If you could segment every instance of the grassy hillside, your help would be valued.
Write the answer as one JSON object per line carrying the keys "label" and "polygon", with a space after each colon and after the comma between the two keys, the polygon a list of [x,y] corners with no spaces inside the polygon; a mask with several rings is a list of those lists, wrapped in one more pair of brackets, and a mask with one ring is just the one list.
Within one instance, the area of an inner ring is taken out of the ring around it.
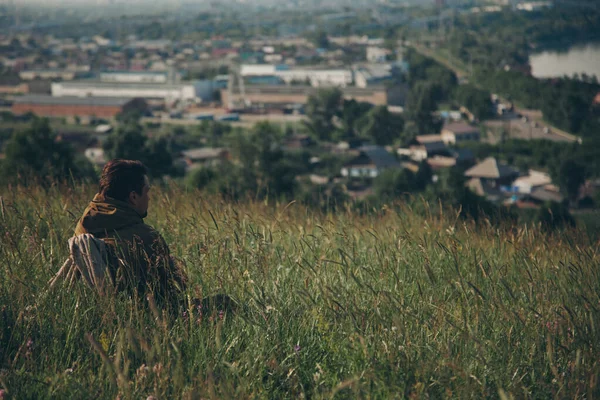
{"label": "grassy hillside", "polygon": [[7,398],[145,398],[151,394],[159,398],[405,398],[590,398],[600,396],[600,276],[598,246],[577,231],[549,237],[532,227],[507,228],[477,227],[451,214],[423,216],[400,204],[362,216],[354,214],[321,215],[295,205],[233,204],[176,189],[153,192],[148,222],[162,231],[174,254],[183,260],[195,286],[193,296],[228,293],[247,307],[241,315],[206,315],[192,309],[172,321],[166,316],[124,298],[104,299],[79,284],[72,290],[48,291],[47,282],[67,256],[67,240],[94,190],[90,187],[44,191],[37,189],[3,191],[0,206],[0,385]]}

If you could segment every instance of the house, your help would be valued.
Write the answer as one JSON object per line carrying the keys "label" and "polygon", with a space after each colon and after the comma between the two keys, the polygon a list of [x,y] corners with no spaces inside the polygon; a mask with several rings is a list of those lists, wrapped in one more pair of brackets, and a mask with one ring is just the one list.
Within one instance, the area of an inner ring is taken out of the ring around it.
{"label": "house", "polygon": [[389,55],[391,55],[391,51],[387,49],[373,46],[369,46],[366,50],[366,55],[367,61],[375,63],[384,63]]}
{"label": "house", "polygon": [[450,150],[451,156],[456,160],[456,164],[464,166],[470,166],[474,164],[475,158],[474,153],[469,149],[454,149]]}
{"label": "house", "polygon": [[556,188],[552,188],[550,184],[549,187],[541,187],[533,190],[532,192],[514,200],[513,203],[519,208],[538,208],[545,204],[549,202],[562,203],[565,199]]}
{"label": "house", "polygon": [[99,147],[90,147],[92,148],[87,148],[84,152],[85,157],[94,165],[99,167],[103,167],[107,161],[105,155],[105,153],[103,149]]}
{"label": "house", "polygon": [[56,142],[61,142],[70,144],[76,152],[83,153],[87,148],[95,146],[98,144],[98,139],[88,131],[76,129],[75,130],[67,129],[59,129],[55,138]]}
{"label": "house", "polygon": [[453,145],[467,141],[480,141],[480,134],[479,130],[475,127],[463,122],[452,122],[446,124],[442,130],[441,134],[442,140],[445,144],[449,145]]}
{"label": "house", "polygon": [[468,149],[460,149],[456,150],[452,149],[447,149],[447,154],[437,154],[432,157],[427,159],[426,161],[433,170],[437,170],[447,168],[458,166],[467,167],[472,165],[474,160],[474,156],[472,152]]}
{"label": "house", "polygon": [[107,124],[101,124],[97,126],[96,125],[95,131],[96,133],[103,134],[107,134],[112,132],[113,131],[113,127],[111,125]]}
{"label": "house", "polygon": [[469,169],[465,172],[465,176],[469,178],[477,178],[495,182],[498,186],[510,184],[518,177],[519,173],[517,170],[505,164],[500,163],[493,157],[487,157],[485,160]]}
{"label": "house", "polygon": [[505,199],[505,193],[496,185],[491,181],[479,178],[473,178],[466,182],[465,186],[469,188],[473,192],[479,196],[484,197],[488,200],[492,202],[498,203]]}
{"label": "house", "polygon": [[480,163],[467,170],[464,175],[470,180],[465,185],[476,193],[487,198],[491,201],[498,201],[504,196],[500,186],[505,185],[510,185],[519,175],[518,171],[507,165],[500,163],[493,157],[489,157]]}
{"label": "house", "polygon": [[446,168],[450,168],[456,166],[457,160],[453,157],[443,156],[437,155],[433,157],[426,160],[429,165],[434,171]]}
{"label": "house", "polygon": [[389,169],[398,169],[402,168],[401,164],[388,152],[382,146],[364,146],[359,149],[359,154],[353,159],[345,164],[344,165],[341,170],[341,175],[345,177],[356,178],[376,178],[382,171]]}
{"label": "house", "polygon": [[528,175],[517,178],[512,184],[511,191],[523,194],[530,194],[539,188],[543,188],[552,183],[552,180],[548,174],[540,171],[530,170]]}
{"label": "house", "polygon": [[231,156],[229,150],[225,148],[199,148],[187,150],[180,152],[188,170],[199,166],[214,166],[219,164],[224,161],[230,160]]}
{"label": "house", "polygon": [[559,191],[553,190],[548,189],[550,188],[544,187],[534,189],[529,195],[529,199],[530,198],[535,202],[542,204],[548,202],[553,202],[562,203],[565,199],[563,195]]}
{"label": "house", "polygon": [[284,140],[283,148],[287,150],[298,150],[309,147],[315,143],[313,139],[308,135],[294,135]]}
{"label": "house", "polygon": [[441,135],[434,134],[430,135],[421,135],[417,136],[411,142],[407,148],[399,148],[397,151],[397,155],[406,156],[415,161],[420,162],[436,155],[447,155],[449,151],[445,144],[442,140]]}

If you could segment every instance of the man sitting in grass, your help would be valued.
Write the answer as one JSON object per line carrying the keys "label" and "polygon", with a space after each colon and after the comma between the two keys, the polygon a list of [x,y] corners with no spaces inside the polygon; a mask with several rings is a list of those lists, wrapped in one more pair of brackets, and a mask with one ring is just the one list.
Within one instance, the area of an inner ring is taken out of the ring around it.
{"label": "man sitting in grass", "polygon": [[103,169],[98,192],[84,212],[76,227],[75,235],[90,234],[106,243],[113,260],[109,265],[109,273],[118,290],[127,290],[142,296],[152,292],[157,301],[173,305],[182,301],[186,283],[185,274],[170,256],[169,248],[162,236],[150,226],[143,222],[148,212],[150,187],[146,167],[139,161],[115,159],[107,163]]}

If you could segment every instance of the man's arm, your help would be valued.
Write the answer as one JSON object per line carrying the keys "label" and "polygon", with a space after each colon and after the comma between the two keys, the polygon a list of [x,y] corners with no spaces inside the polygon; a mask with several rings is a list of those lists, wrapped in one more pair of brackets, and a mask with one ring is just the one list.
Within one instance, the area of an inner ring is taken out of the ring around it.
{"label": "man's arm", "polygon": [[178,301],[183,299],[183,293],[186,289],[187,283],[186,275],[181,266],[177,264],[170,254],[169,248],[163,237],[154,229],[150,227],[149,240],[144,242],[149,261],[148,272],[149,282],[153,287],[154,291],[160,296],[165,299]]}

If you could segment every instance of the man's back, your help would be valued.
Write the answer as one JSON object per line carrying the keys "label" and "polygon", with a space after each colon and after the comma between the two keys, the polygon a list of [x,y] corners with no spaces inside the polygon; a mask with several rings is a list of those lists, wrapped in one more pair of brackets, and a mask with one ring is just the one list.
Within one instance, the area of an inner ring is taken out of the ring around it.
{"label": "man's back", "polygon": [[143,222],[143,217],[129,203],[111,198],[98,193],[86,209],[75,230],[75,235],[87,233],[105,241],[113,251],[115,255],[124,261],[125,267],[112,271],[118,284],[119,289],[137,289],[138,294],[145,294],[150,288],[158,299],[164,299],[170,302],[181,300],[182,292],[185,285],[184,275],[177,267],[171,258],[167,244],[157,231]]}

